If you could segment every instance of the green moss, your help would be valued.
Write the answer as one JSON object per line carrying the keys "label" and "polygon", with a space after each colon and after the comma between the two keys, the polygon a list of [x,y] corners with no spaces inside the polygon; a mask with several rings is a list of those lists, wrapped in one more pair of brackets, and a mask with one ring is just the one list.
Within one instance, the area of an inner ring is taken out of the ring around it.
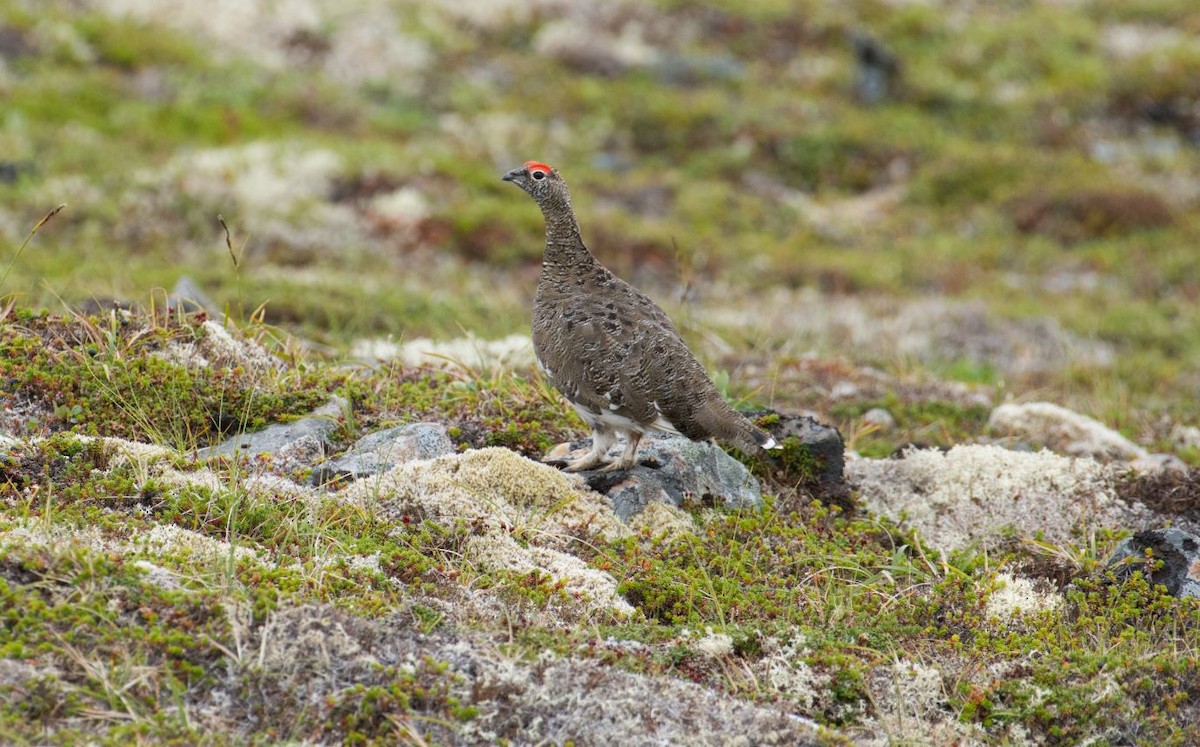
{"label": "green moss", "polygon": [[186,368],[157,355],[171,343],[189,343],[203,333],[197,326],[156,327],[143,321],[68,319],[46,316],[31,320],[28,327],[5,326],[0,332],[0,377],[11,383],[8,396],[41,403],[51,414],[37,425],[54,432],[66,428],[86,434],[114,436],[153,442],[185,451],[213,442],[232,430],[257,430],[284,413],[306,413],[323,400],[331,380],[297,368],[267,380],[238,368]]}
{"label": "green moss", "polygon": [[193,42],[184,35],[125,21],[116,21],[93,15],[85,15],[80,18],[75,28],[95,51],[100,63],[114,66],[123,69],[136,69],[159,65],[184,66],[203,69],[206,65],[208,58]]}
{"label": "green moss", "polygon": [[[875,458],[889,456],[897,447],[915,443],[930,446],[949,447],[959,443],[970,442],[983,435],[991,407],[981,404],[964,405],[960,403],[934,399],[906,399],[894,391],[889,396],[879,399],[843,402],[830,408],[831,414],[846,433],[856,434],[854,446],[862,455]],[[891,414],[896,421],[896,426],[886,431],[869,430],[864,433],[860,426],[860,417],[873,408],[882,408]]]}

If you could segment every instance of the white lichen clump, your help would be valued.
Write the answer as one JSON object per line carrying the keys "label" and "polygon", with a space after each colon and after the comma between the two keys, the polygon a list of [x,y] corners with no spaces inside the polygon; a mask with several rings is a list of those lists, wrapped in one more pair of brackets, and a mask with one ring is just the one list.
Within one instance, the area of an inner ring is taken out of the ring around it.
{"label": "white lichen clump", "polygon": [[239,560],[258,561],[262,559],[254,549],[220,540],[170,524],[161,524],[154,527],[146,534],[131,539],[130,547],[143,547],[157,556],[168,554],[173,555],[189,555],[198,560]]}
{"label": "white lichen clump", "polygon": [[997,574],[996,579],[1001,585],[988,596],[985,610],[987,616],[1006,622],[1023,615],[1035,614],[1044,611],[1058,609],[1062,601],[1059,595],[1038,590],[1030,579],[1014,576],[1004,572]]}
{"label": "white lichen clump", "polygon": [[629,519],[629,528],[636,533],[644,533],[651,537],[665,536],[671,540],[685,535],[694,534],[697,524],[690,513],[673,505],[660,501],[649,501],[642,510]]}
{"label": "white lichen clump", "polygon": [[193,370],[222,369],[232,369],[239,368],[251,374],[260,375],[276,370],[280,364],[264,347],[252,341],[233,337],[223,325],[213,320],[207,320],[202,324],[203,336],[191,342],[173,341],[157,355],[170,362]]}
{"label": "white lichen clump", "polygon": [[721,633],[714,633],[711,629],[706,632],[706,635],[696,640],[693,645],[697,651],[708,658],[717,659],[730,655],[734,651],[733,638],[727,634]]}
{"label": "white lichen clump", "polygon": [[1040,534],[1049,542],[1069,542],[1086,526],[1126,526],[1148,515],[1144,507],[1128,505],[1113,494],[1113,469],[1090,459],[1065,457],[1046,451],[1035,453],[1010,451],[996,446],[965,445],[952,447],[947,453],[934,450],[908,450],[903,459],[874,460],[862,459],[847,462],[847,479],[860,495],[866,508],[917,530],[934,545],[949,550],[973,545],[991,546],[1013,532],[1024,538]]}
{"label": "white lichen clump", "polygon": [[787,696],[797,702],[801,709],[808,710],[816,703],[820,694],[826,692],[829,676],[818,676],[803,659],[809,652],[806,635],[794,628],[789,636],[782,638],[771,636],[763,640],[763,664],[766,669],[765,681],[774,691]]}

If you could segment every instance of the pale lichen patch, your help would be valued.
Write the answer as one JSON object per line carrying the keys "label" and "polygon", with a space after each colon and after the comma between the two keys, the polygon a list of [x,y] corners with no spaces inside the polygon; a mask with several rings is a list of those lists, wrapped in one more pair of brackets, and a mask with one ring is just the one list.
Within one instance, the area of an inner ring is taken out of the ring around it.
{"label": "pale lichen patch", "polygon": [[665,536],[668,540],[695,533],[696,524],[691,515],[685,511],[661,501],[649,501],[641,511],[630,518],[629,525],[630,529],[639,534],[645,532],[654,537]]}
{"label": "pale lichen patch", "polygon": [[147,534],[134,538],[129,544],[134,547],[141,546],[155,555],[190,555],[199,560],[214,560],[229,559],[262,562],[260,554],[250,547],[236,545],[169,524],[160,524],[151,529]]}
{"label": "pale lichen patch", "polygon": [[875,716],[864,721],[856,736],[856,743],[873,747],[897,744],[966,745],[984,744],[984,733],[978,725],[961,723],[949,705],[942,673],[936,668],[917,661],[899,660],[890,665],[879,667],[872,672],[868,683],[875,708]]}
{"label": "pale lichen patch", "polygon": [[1028,615],[1059,608],[1063,599],[1056,594],[1038,590],[1032,580],[1002,572],[997,574],[996,579],[1001,585],[988,596],[985,610],[988,617],[995,618],[1001,621],[1009,621],[1022,615]]}
{"label": "pale lichen patch", "polygon": [[553,468],[525,458],[507,449],[493,447],[399,465],[385,474],[357,480],[341,494],[343,500],[373,507],[382,518],[397,520],[413,515],[434,519],[463,519],[480,522],[489,527],[521,531],[538,545],[560,547],[569,543],[572,536],[583,534],[607,540],[628,536],[630,530],[616,517],[607,498],[584,488],[577,478],[568,476]]}
{"label": "pale lichen patch", "polygon": [[226,369],[241,369],[251,374],[260,376],[278,369],[279,363],[268,351],[254,341],[236,338],[221,324],[211,319],[202,323],[204,335],[192,342],[173,341],[158,355],[169,362],[191,369],[221,368]]}
{"label": "pale lichen patch", "polygon": [[857,489],[866,508],[920,531],[928,541],[944,549],[959,549],[974,543],[991,547],[1007,535],[1032,536],[1039,534],[1049,542],[1067,542],[1089,526],[1123,527],[1148,517],[1148,511],[1139,505],[1129,505],[1114,495],[1112,469],[1091,459],[1065,457],[1046,451],[1035,453],[1010,451],[996,446],[963,445],[944,452],[933,450],[908,450],[902,459],[860,459],[847,462],[847,480]]}
{"label": "pale lichen patch", "polygon": [[[630,531],[615,515],[607,498],[584,488],[578,479],[502,448],[487,448],[433,459],[404,463],[384,474],[358,480],[341,492],[339,499],[361,506],[398,525],[397,533],[412,517],[447,524],[462,520],[470,523],[475,534],[466,541],[464,562],[485,573],[496,570],[543,574],[562,584],[567,597],[580,599],[580,605],[558,606],[552,611],[561,618],[576,619],[598,609],[626,616],[634,610],[616,593],[617,582],[611,575],[590,567],[568,552],[579,541],[598,542],[627,537]],[[484,610],[488,605],[482,602],[473,606]]]}

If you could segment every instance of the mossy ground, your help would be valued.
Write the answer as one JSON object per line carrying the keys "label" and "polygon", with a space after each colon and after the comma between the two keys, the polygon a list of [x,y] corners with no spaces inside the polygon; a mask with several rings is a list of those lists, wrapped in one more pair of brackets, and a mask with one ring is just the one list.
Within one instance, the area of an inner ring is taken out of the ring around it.
{"label": "mossy ground", "polygon": [[[749,701],[773,704],[842,730],[869,729],[880,708],[873,678],[896,660],[937,667],[945,690],[938,712],[924,717],[1002,741],[1021,731],[1057,743],[1132,737],[1185,745],[1199,736],[1191,704],[1200,694],[1200,607],[1140,581],[1114,585],[1096,567],[1118,538],[1108,534],[1082,549],[1016,543],[1005,551],[939,553],[888,522],[806,501],[801,492],[770,500],[761,512],[695,511],[696,534],[657,535],[651,526],[624,541],[576,543],[572,552],[615,578],[635,617],[596,615],[584,628],[547,623],[544,613],[570,601],[561,581],[535,572],[485,571],[462,560],[475,531],[468,522],[383,522],[331,493],[315,501],[257,487],[245,466],[218,464],[214,485],[185,454],[169,458],[172,474],[197,475],[182,486],[105,440],[80,441],[73,433],[107,432],[160,417],[155,400],[125,399],[119,407],[88,404],[82,419],[47,417],[40,443],[8,446],[0,465],[4,542],[0,578],[6,618],[0,645],[5,657],[39,669],[1,691],[7,742],[72,741],[100,733],[109,741],[332,739],[387,740],[406,733],[402,725],[433,718],[445,739],[474,717],[476,706],[457,689],[455,675],[434,659],[398,669],[383,664],[328,692],[319,709],[293,702],[281,716],[266,705],[291,673],[257,669],[241,655],[242,637],[301,605],[325,605],[365,619],[404,615],[403,629],[420,632],[493,629],[494,622],[468,606],[448,613],[467,588],[498,595],[521,632],[502,634],[508,656],[531,657],[544,650],[596,659],[638,674],[683,678]],[[463,447],[502,441],[533,453],[574,428],[539,383],[502,371],[463,387],[464,375],[389,369],[341,370],[299,361],[281,380],[304,372],[321,391],[349,393],[361,427],[419,418],[458,423]],[[44,355],[25,355],[14,393],[26,403],[55,400],[94,363],[84,354],[93,321],[22,314],[7,325],[7,345],[18,345],[36,327]],[[996,617],[987,605],[1001,568],[1020,568],[1066,590],[1062,606]],[[259,714],[257,725],[222,734],[200,716],[214,689],[243,687],[240,709]],[[141,372],[156,348],[148,343],[108,362],[111,369]],[[223,380],[231,399],[250,374],[240,371]],[[126,434],[170,446],[170,438],[151,430]],[[209,400],[191,398],[197,423],[203,423]],[[171,377],[192,375],[178,364],[163,362]],[[195,334],[187,323],[154,335]]]}
{"label": "mossy ground", "polygon": [[[361,686],[330,690],[319,708],[273,707],[290,680],[243,657],[244,630],[299,604],[327,605],[360,620],[396,613],[422,634],[464,628],[500,638],[518,658],[549,649],[652,674],[682,677],[853,731],[888,712],[872,683],[882,666],[911,661],[938,668],[945,689],[936,713],[919,714],[995,743],[1197,743],[1197,608],[1138,582],[1110,585],[1094,571],[1116,536],[1064,548],[1019,544],[1003,552],[940,554],[888,523],[816,506],[784,479],[761,514],[698,514],[696,537],[641,537],[577,550],[593,566],[614,574],[639,615],[571,629],[451,616],[465,585],[498,592],[531,621],[564,592],[544,576],[478,572],[460,563],[472,527],[415,521],[398,533],[330,497],[317,502],[255,492],[239,465],[217,465],[216,484],[168,485],[147,464],[69,434],[125,437],[173,448],[172,468],[187,476],[203,472],[190,455],[228,433],[303,414],[336,393],[350,401],[337,437],[343,443],[388,424],[430,419],[449,423],[459,448],[501,445],[531,456],[583,429],[537,373],[471,366],[346,368],[340,354],[360,338],[511,334],[525,329],[542,238],[537,210],[497,176],[527,157],[554,162],[569,178],[587,241],[607,264],[663,300],[732,400],[784,410],[812,409],[839,427],[851,449],[878,458],[909,442],[945,447],[982,437],[989,407],[1007,397],[1049,399],[1095,416],[1147,447],[1197,462],[1200,450],[1174,442],[1174,425],[1195,425],[1200,375],[1200,263],[1197,12],[1192,2],[995,3],[963,8],[878,2],[713,4],[666,0],[593,17],[517,11],[484,22],[464,10],[392,3],[397,30],[434,62],[351,82],[339,77],[375,58],[323,68],[338,25],[259,30],[252,46],[58,0],[0,8],[0,427],[43,441],[0,446],[0,526],[10,539],[0,552],[3,657],[38,669],[35,678],[0,673],[0,741],[216,742],[409,739],[420,722],[448,741],[473,715],[439,661],[361,672]],[[929,297],[976,307],[999,327],[1043,319],[1112,354],[1021,369],[986,336],[914,355],[875,343],[853,324],[771,326],[766,299],[863,307],[864,328]],[[247,333],[272,347],[279,364],[268,372],[184,366],[162,351],[204,337],[200,320],[162,313],[162,299],[181,273],[194,277]],[[869,31],[900,56],[903,83],[893,100],[873,108],[854,103],[848,34]],[[1068,586],[1063,607],[995,621],[985,614],[997,571],[1008,566]],[[1194,478],[1130,483],[1130,492],[1186,515]],[[231,688],[244,701],[249,728],[203,721],[208,695]],[[546,30],[556,21],[598,40],[595,54],[565,54]],[[212,542],[139,545],[168,527]],[[897,426],[878,430],[860,417],[874,406],[889,410]],[[251,53],[282,37],[283,66]],[[61,202],[68,205],[18,251],[39,218]],[[107,311],[114,299],[143,308],[132,316]],[[706,653],[708,629],[733,647]],[[789,647],[792,671],[779,670],[778,647]],[[232,258],[216,214],[233,229]],[[165,583],[137,560],[168,570]],[[306,354],[291,334],[319,344]]]}

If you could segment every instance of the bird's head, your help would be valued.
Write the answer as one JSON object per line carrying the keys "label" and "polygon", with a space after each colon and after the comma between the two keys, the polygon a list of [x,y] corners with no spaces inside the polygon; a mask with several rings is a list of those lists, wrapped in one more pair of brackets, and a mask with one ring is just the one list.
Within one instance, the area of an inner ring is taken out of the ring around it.
{"label": "bird's head", "polygon": [[502,180],[511,182],[522,188],[540,204],[544,204],[549,196],[565,193],[565,183],[557,171],[547,164],[535,161],[528,161],[521,167],[510,171],[502,177]]}

